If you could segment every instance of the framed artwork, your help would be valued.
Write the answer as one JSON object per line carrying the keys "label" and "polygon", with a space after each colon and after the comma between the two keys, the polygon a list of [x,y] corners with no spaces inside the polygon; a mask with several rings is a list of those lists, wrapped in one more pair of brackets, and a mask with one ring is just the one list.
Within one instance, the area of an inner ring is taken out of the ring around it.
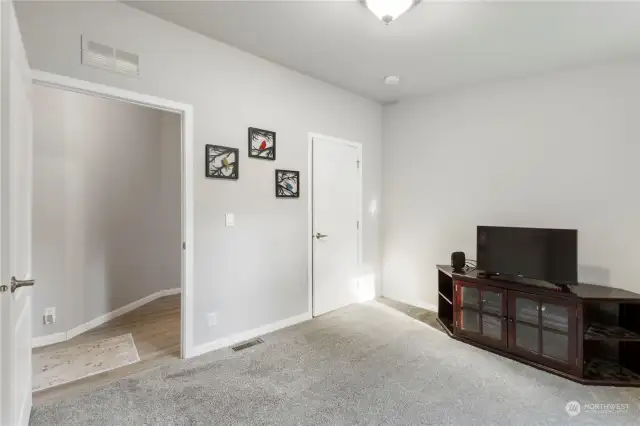
{"label": "framed artwork", "polygon": [[239,150],[235,148],[207,144],[205,147],[206,151],[205,153],[206,167],[205,173],[206,177],[213,178],[238,180],[239,156]]}
{"label": "framed artwork", "polygon": [[299,198],[299,171],[281,170],[275,170],[275,178],[276,198]]}
{"label": "framed artwork", "polygon": [[248,147],[249,157],[271,160],[275,160],[276,156],[276,133],[271,131],[254,128],[250,127],[248,134]]}

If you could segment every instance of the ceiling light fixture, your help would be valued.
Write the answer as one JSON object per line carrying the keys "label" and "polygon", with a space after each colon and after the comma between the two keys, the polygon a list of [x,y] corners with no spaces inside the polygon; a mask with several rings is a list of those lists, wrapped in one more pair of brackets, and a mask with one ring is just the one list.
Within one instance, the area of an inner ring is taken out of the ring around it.
{"label": "ceiling light fixture", "polygon": [[384,77],[384,83],[387,85],[398,85],[400,82],[400,78],[397,76],[396,76],[390,75],[392,76],[388,76]]}
{"label": "ceiling light fixture", "polygon": [[362,0],[365,6],[387,25],[401,15],[407,11],[421,0]]}

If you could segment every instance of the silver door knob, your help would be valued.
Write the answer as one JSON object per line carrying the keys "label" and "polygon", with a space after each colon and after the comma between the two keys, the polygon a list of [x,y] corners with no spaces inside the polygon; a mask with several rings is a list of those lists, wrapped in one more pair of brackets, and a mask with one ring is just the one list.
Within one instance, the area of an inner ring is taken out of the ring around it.
{"label": "silver door knob", "polygon": [[315,239],[320,239],[328,237],[329,236],[324,234],[318,233],[316,233],[315,237],[317,238]]}
{"label": "silver door knob", "polygon": [[32,280],[17,280],[13,275],[11,278],[11,293],[14,293],[18,288],[28,286],[32,286],[35,284],[35,280],[31,279]]}

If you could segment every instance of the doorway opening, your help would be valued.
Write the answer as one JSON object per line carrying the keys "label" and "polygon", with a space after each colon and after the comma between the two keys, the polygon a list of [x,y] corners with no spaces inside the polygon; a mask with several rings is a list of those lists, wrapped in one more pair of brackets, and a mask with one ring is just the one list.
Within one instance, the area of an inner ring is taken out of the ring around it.
{"label": "doorway opening", "polygon": [[189,357],[190,342],[190,304],[192,209],[192,176],[185,165],[192,162],[190,145],[192,120],[190,107],[129,92],[36,71],[32,90],[33,122],[33,272],[40,284],[33,296],[33,399],[37,403],[97,386],[177,357]]}
{"label": "doorway opening", "polygon": [[368,293],[373,284],[362,272],[362,144],[316,134],[309,134],[309,141],[309,261],[309,309],[314,317],[369,298]]}

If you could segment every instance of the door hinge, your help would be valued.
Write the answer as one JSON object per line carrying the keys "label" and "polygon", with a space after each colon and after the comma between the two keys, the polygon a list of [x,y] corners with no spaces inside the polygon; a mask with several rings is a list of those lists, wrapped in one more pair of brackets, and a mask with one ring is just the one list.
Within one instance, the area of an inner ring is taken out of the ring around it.
{"label": "door hinge", "polygon": [[360,160],[357,160],[357,167],[359,170],[360,166]]}
{"label": "door hinge", "polygon": [[359,226],[359,221],[357,221],[357,229],[359,230],[360,229]]}
{"label": "door hinge", "polygon": [[186,242],[183,242],[182,245],[183,250],[186,250]]}

